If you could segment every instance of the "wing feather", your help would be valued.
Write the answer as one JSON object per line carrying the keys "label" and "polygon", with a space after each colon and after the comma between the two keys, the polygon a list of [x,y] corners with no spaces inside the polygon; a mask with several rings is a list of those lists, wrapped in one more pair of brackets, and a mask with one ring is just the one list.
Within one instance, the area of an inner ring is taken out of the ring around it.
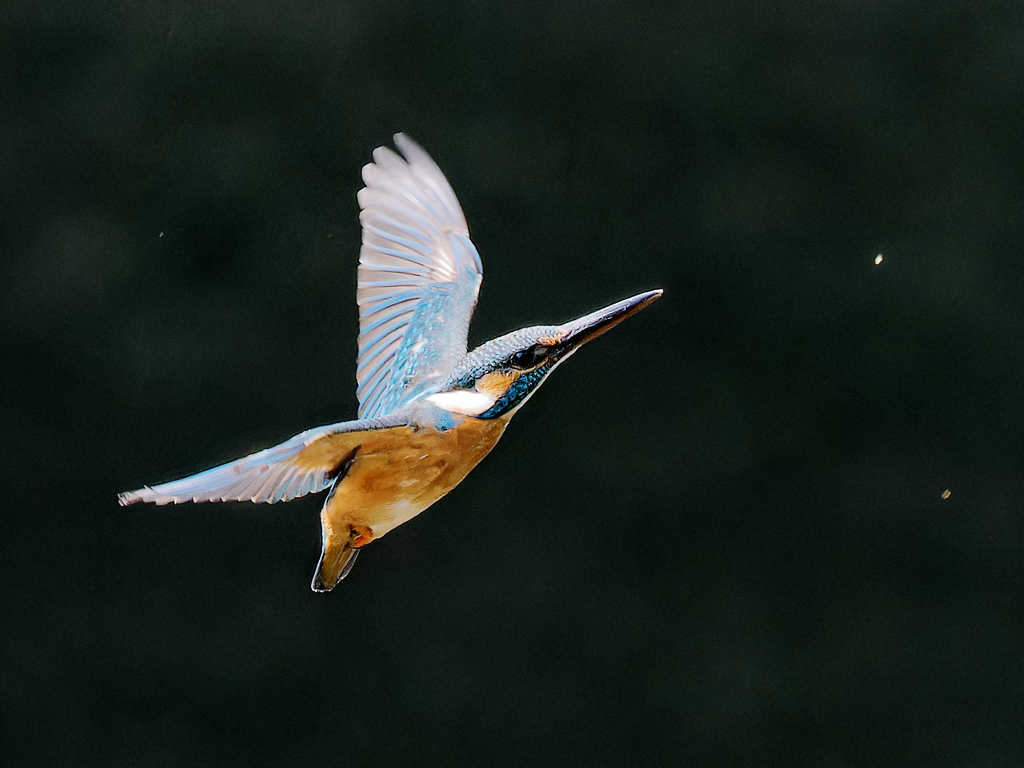
{"label": "wing feather", "polygon": [[159,504],[223,501],[246,501],[272,503],[288,500],[323,490],[333,483],[341,466],[370,434],[402,425],[399,421],[359,420],[322,427],[304,432],[280,444],[235,461],[174,481],[121,494],[118,501],[124,506],[141,501]]}
{"label": "wing feather", "polygon": [[454,191],[429,155],[405,135],[397,134],[394,142],[404,157],[384,146],[373,151],[374,162],[363,168],[364,189],[359,192],[363,233],[357,296],[360,312],[360,331],[357,375],[360,418],[380,417],[401,407],[446,377],[466,352],[466,339],[482,276],[482,266]]}

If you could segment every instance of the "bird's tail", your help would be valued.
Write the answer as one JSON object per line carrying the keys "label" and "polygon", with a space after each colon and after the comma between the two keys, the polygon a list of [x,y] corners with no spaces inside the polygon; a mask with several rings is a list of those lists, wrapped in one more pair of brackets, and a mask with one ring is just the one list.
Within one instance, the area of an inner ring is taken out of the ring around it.
{"label": "bird's tail", "polygon": [[351,532],[348,538],[339,543],[338,537],[324,537],[322,552],[311,585],[312,590],[318,592],[326,592],[332,590],[351,570],[359,553],[359,549],[354,546],[356,536],[355,532]]}

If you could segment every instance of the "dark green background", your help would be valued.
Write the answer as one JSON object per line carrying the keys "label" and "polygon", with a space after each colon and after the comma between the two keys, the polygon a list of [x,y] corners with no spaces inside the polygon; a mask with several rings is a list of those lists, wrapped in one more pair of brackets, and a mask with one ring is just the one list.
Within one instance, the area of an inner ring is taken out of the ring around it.
{"label": "dark green background", "polygon": [[[0,525],[0,761],[5,765],[196,766],[400,765],[1009,766],[1024,762],[1024,263],[1024,10],[1018,2],[416,2],[168,2],[14,4],[0,23],[0,440],[3,480]],[[328,596],[308,590],[319,547],[319,497],[276,506],[117,507],[115,493],[206,468],[318,425],[354,417],[358,170],[399,129],[417,138],[447,173],[462,202],[487,272],[471,343],[535,322],[560,322],[640,290],[664,287],[665,298],[564,365],[520,414],[495,453],[449,497],[363,554],[351,577]]]}

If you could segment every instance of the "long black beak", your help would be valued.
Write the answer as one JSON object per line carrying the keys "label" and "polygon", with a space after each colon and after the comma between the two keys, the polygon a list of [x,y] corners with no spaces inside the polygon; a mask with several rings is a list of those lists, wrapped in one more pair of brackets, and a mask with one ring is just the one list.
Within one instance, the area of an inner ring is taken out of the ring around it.
{"label": "long black beak", "polygon": [[556,346],[556,357],[563,357],[589,341],[603,334],[613,327],[650,304],[661,296],[663,291],[659,289],[640,294],[616,303],[565,324],[560,329],[564,334]]}

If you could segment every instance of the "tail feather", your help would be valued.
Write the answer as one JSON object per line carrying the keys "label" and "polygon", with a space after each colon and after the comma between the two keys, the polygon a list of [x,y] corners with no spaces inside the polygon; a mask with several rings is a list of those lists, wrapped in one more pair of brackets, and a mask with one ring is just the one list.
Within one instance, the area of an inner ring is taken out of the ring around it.
{"label": "tail feather", "polygon": [[340,581],[346,577],[353,567],[360,550],[353,546],[354,534],[340,547],[330,545],[330,540],[325,540],[321,556],[311,584],[312,591],[323,592],[331,591]]}

